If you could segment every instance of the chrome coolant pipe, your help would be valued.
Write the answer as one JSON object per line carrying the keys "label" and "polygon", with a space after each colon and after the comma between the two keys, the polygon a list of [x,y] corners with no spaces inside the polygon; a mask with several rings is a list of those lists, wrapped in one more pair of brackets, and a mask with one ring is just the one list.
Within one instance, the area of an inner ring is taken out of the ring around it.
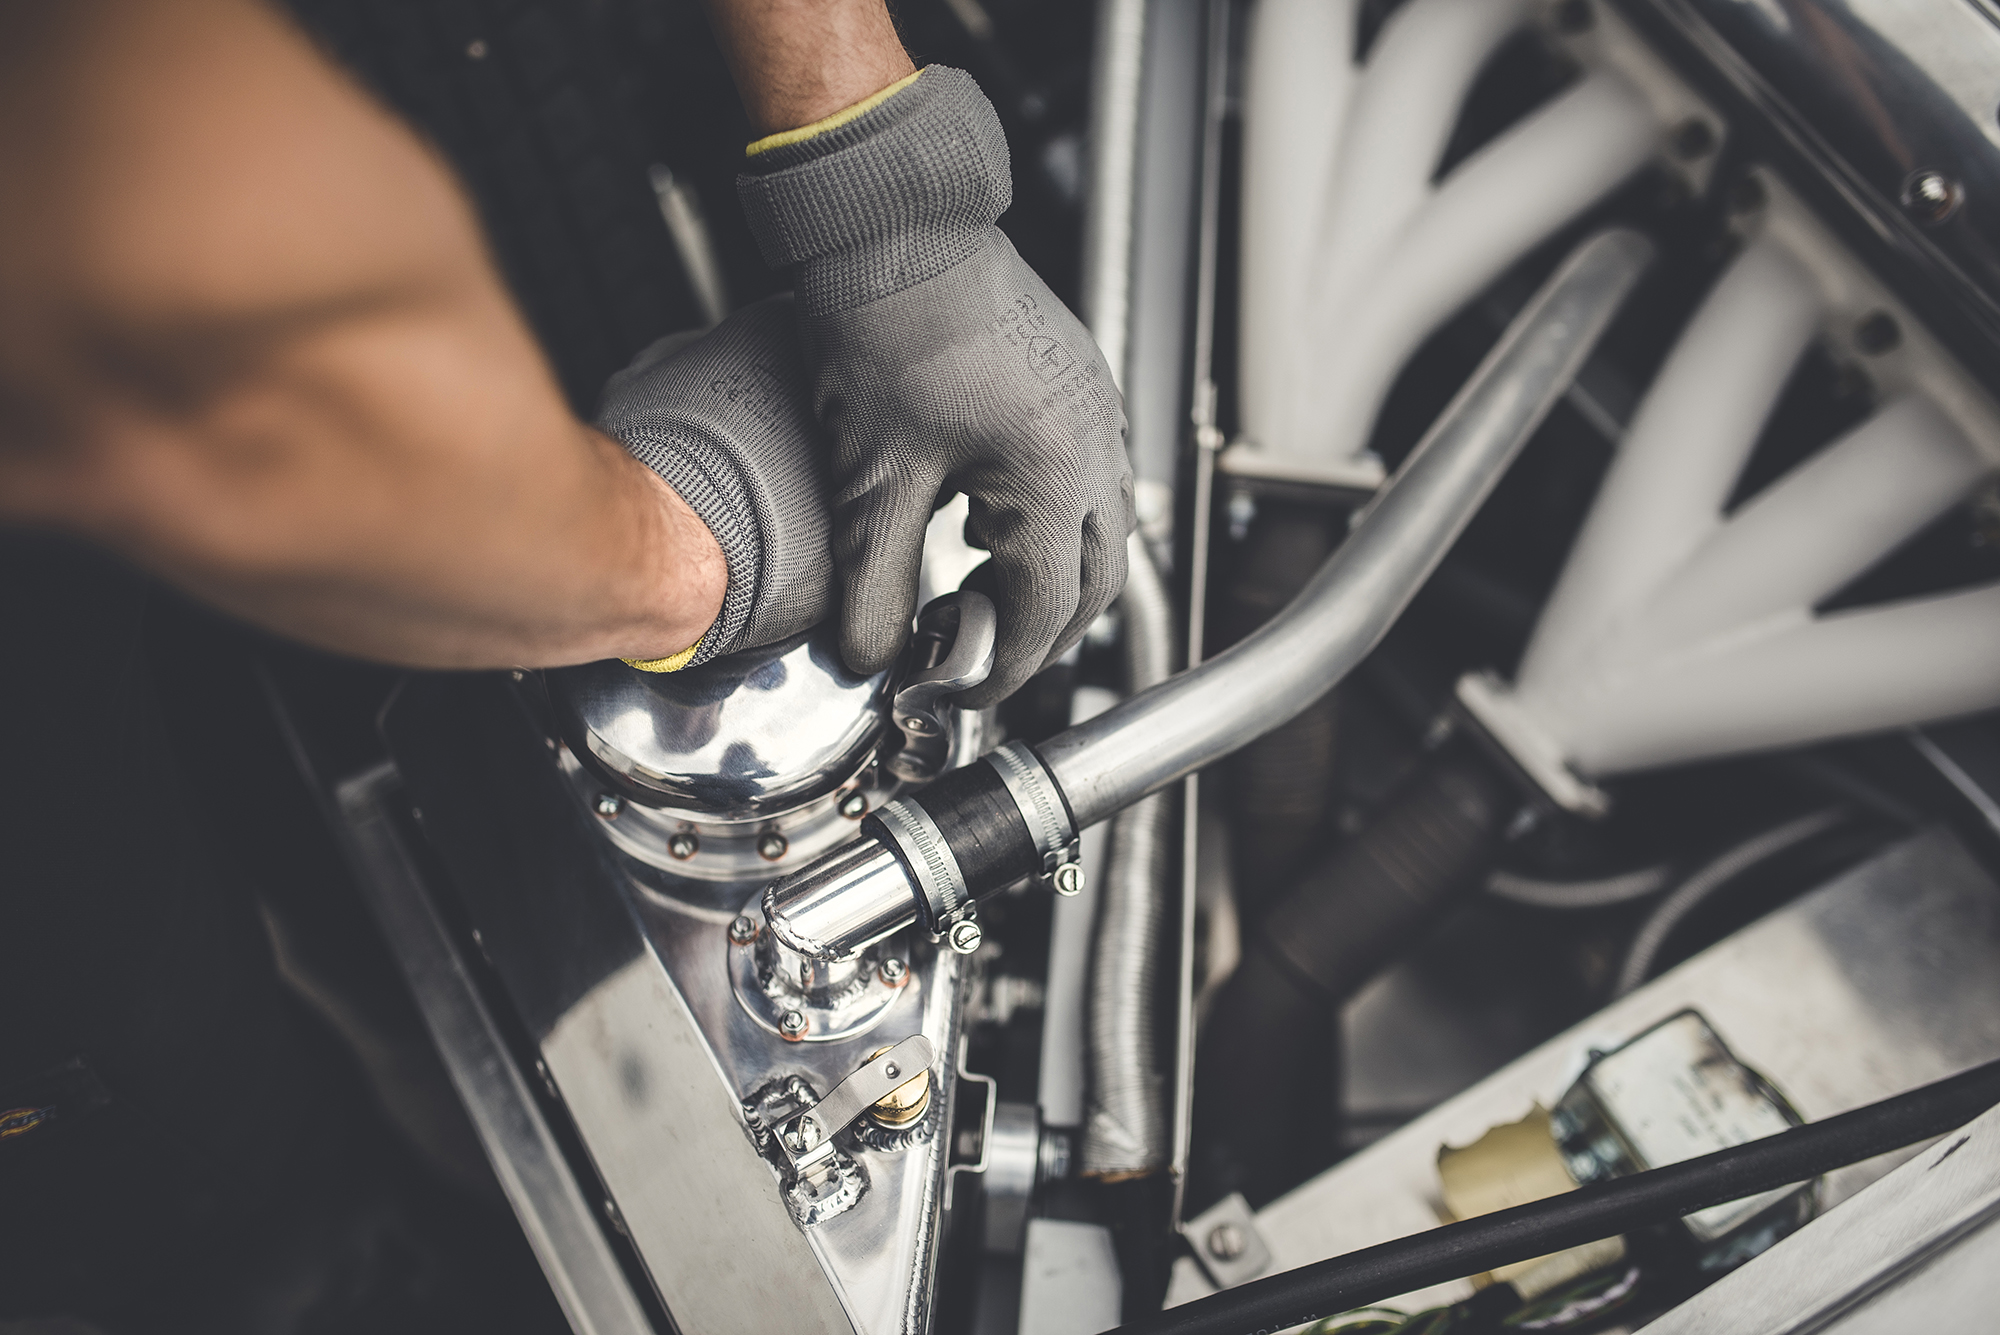
{"label": "chrome coolant pipe", "polygon": [[967,951],[978,945],[977,898],[1039,871],[1062,889],[1077,870],[1068,852],[1078,832],[1284,724],[1342,679],[1381,640],[1572,380],[1652,258],[1653,245],[1636,232],[1620,229],[1598,233],[1580,244],[1522,312],[1311,582],[1281,614],[1232,648],[1035,747],[1015,742],[868,817],[863,840],[771,885],[763,898],[767,921],[786,946],[814,958],[840,958],[913,921]]}

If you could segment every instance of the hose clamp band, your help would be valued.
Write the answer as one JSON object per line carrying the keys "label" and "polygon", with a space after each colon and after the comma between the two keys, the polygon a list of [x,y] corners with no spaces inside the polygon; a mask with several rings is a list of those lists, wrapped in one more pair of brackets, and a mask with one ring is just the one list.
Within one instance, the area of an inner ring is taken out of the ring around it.
{"label": "hose clamp band", "polygon": [[965,878],[945,836],[931,816],[913,800],[899,798],[873,813],[881,829],[896,845],[918,883],[930,932],[937,933],[968,907],[970,902]]}
{"label": "hose clamp band", "polygon": [[1041,857],[1043,875],[1052,875],[1062,863],[1072,860],[1071,850],[1076,838],[1061,794],[1033,751],[1025,743],[1013,742],[988,753],[983,759],[995,771],[1015,803]]}

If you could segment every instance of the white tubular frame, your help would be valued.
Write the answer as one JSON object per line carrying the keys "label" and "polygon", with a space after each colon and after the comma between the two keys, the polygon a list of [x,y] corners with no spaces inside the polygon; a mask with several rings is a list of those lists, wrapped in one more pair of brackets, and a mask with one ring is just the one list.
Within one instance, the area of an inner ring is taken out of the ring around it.
{"label": "white tubular frame", "polygon": [[[1505,723],[1590,777],[1816,741],[2000,707],[2000,584],[1821,615],[1814,608],[1968,495],[2000,463],[2000,414],[1955,363],[1768,177],[1773,200],[1761,230],[1701,305],[1642,403],[1534,635],[1511,692],[1490,682],[1459,692],[1477,714],[1496,697]],[[1871,365],[1884,399],[1870,418],[1724,516],[1721,510],[1799,357],[1816,336],[1841,347],[1864,314],[1896,310],[1903,346]]]}
{"label": "white tubular frame", "polygon": [[1243,446],[1225,455],[1224,470],[1372,487],[1382,471],[1365,447],[1382,402],[1403,364],[1428,335],[1525,253],[1614,189],[1656,152],[1663,124],[1707,111],[1663,78],[1608,12],[1587,39],[1563,39],[1593,73],[1460,164],[1442,182],[1432,179],[1471,86],[1496,49],[1548,7],[1543,0],[1412,0],[1387,18],[1362,68],[1353,64],[1356,0],[1261,0],[1252,14],[1246,111],[1239,377]]}
{"label": "white tubular frame", "polygon": [[1309,271],[1317,238],[1315,206],[1328,192],[1355,76],[1353,41],[1357,29],[1358,0],[1260,0],[1250,14],[1248,41],[1249,78],[1245,89],[1242,212],[1245,222],[1240,251],[1240,349],[1241,415],[1246,433],[1259,440],[1272,433],[1303,303],[1300,275]]}

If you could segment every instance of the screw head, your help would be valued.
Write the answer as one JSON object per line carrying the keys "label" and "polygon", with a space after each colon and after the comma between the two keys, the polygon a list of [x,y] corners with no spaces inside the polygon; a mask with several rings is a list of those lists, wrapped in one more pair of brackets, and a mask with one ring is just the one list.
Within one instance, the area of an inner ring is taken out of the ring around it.
{"label": "screw head", "polygon": [[885,1065],[884,1072],[885,1077],[891,1079],[895,1079],[901,1074],[901,1070],[898,1064],[892,1062]]}
{"label": "screw head", "polygon": [[868,813],[869,805],[867,797],[857,789],[849,792],[842,798],[838,806],[839,815],[851,820],[858,820]]}
{"label": "screw head", "polygon": [[908,982],[909,976],[908,966],[900,957],[890,957],[883,960],[878,968],[878,975],[883,983],[892,988],[902,987]]}
{"label": "screw head", "polygon": [[667,846],[671,856],[678,860],[686,860],[696,855],[699,850],[699,839],[690,831],[678,831],[669,838]]}
{"label": "screw head", "polygon": [[1053,874],[1053,886],[1056,893],[1066,897],[1073,897],[1081,893],[1086,884],[1086,875],[1084,869],[1079,863],[1069,862],[1059,866]]}
{"label": "screw head", "polygon": [[799,1010],[787,1010],[780,1019],[779,1026],[781,1035],[788,1040],[797,1041],[804,1037],[809,1027],[808,1018]]}
{"label": "screw head", "polygon": [[1205,1245],[1210,1255],[1218,1260],[1229,1261],[1241,1257],[1247,1249],[1247,1240],[1242,1230],[1233,1222],[1223,1222],[1214,1226],[1207,1235]]}
{"label": "screw head", "polygon": [[756,939],[758,931],[755,921],[747,913],[736,917],[730,925],[728,930],[729,940],[738,945],[748,945]]}
{"label": "screw head", "polygon": [[1901,200],[1904,208],[1914,219],[1925,225],[1939,225],[1955,214],[1963,199],[1963,187],[1958,181],[1940,171],[1932,169],[1914,172],[1905,180]]}
{"label": "screw head", "polygon": [[759,838],[757,846],[759,856],[768,861],[776,861],[782,859],[788,850],[788,841],[785,836],[773,830],[764,834]]}
{"label": "screw head", "polygon": [[966,919],[953,924],[949,930],[947,937],[950,947],[956,952],[963,955],[970,955],[978,949],[983,939],[983,933],[976,920]]}
{"label": "screw head", "polygon": [[617,819],[626,803],[622,797],[609,793],[600,793],[595,800],[595,813],[605,820]]}
{"label": "screw head", "polygon": [[919,735],[927,735],[935,731],[934,726],[929,719],[921,715],[912,714],[898,721],[906,731]]}

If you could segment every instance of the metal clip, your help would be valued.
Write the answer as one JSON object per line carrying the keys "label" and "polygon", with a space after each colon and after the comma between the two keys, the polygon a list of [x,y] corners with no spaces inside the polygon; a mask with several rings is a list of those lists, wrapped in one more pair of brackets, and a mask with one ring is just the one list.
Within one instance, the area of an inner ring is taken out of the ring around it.
{"label": "metal clip", "polygon": [[991,600],[977,591],[963,590],[936,598],[922,610],[909,651],[912,673],[894,693],[891,716],[906,740],[887,766],[897,777],[909,782],[923,782],[937,776],[947,760],[951,736],[951,712],[945,698],[984,683],[994,667],[997,639],[997,613]]}
{"label": "metal clip", "polygon": [[813,1177],[824,1171],[834,1156],[833,1138],[884,1097],[929,1068],[934,1058],[933,1046],[925,1035],[912,1035],[871,1059],[816,1103],[789,1118],[779,1127],[776,1140],[793,1169],[802,1176]]}

